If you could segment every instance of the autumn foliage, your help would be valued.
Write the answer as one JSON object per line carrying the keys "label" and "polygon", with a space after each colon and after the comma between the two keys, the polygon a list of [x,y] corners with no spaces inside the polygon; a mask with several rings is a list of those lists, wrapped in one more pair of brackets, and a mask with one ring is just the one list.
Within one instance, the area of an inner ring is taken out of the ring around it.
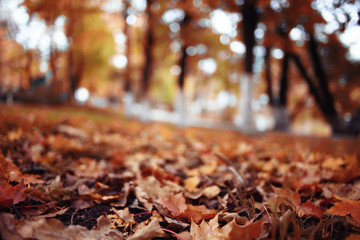
{"label": "autumn foliage", "polygon": [[359,237],[360,219],[359,143],[355,140],[318,139],[280,135],[246,136],[234,132],[209,130],[191,128],[186,130],[156,123],[146,125],[119,119],[118,115],[103,111],[91,112],[104,118],[92,121],[87,117],[62,114],[67,108],[51,110],[47,109],[33,111],[23,107],[15,107],[15,111],[4,108],[0,111],[0,212],[1,239],[202,239],[355,239]]}

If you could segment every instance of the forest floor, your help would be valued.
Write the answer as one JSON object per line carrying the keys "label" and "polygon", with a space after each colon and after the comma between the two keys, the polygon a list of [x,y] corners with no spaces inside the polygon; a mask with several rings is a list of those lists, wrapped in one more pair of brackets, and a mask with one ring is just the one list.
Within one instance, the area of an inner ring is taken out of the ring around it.
{"label": "forest floor", "polygon": [[358,139],[336,139],[301,137],[272,133],[254,136],[249,136],[232,131],[193,128],[181,129],[169,124],[157,123],[143,123],[128,120],[118,113],[108,111],[74,107],[0,106],[0,239],[127,239],[131,240],[164,239],[200,240],[209,239],[360,239],[360,143]]}

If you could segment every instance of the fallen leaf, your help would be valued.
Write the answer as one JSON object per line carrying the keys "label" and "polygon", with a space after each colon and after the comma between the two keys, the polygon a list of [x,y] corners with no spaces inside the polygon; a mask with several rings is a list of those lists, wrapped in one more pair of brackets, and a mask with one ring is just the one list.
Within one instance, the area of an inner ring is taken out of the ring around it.
{"label": "fallen leaf", "polygon": [[10,214],[2,214],[0,217],[0,226],[2,226],[2,234],[4,230],[8,240],[13,239],[38,239],[45,240],[62,239],[95,240],[110,239],[119,240],[123,239],[122,233],[116,230],[111,229],[111,223],[109,219],[102,215],[97,221],[97,226],[91,230],[89,230],[85,227],[77,225],[70,225],[69,227],[65,227],[61,221],[54,218],[46,219],[40,219],[35,221],[23,220],[25,219],[16,220],[14,216]]}
{"label": "fallen leaf", "polygon": [[335,198],[340,201],[334,203],[334,206],[327,210],[325,212],[330,214],[342,216],[348,216],[356,223],[354,224],[360,227],[360,201],[353,200],[349,200],[344,198],[339,197],[335,197]]}
{"label": "fallen leaf", "polygon": [[195,205],[188,204],[186,210],[179,215],[179,217],[184,217],[188,219],[188,220],[192,220],[197,223],[201,221],[202,220],[212,219],[217,213],[217,211],[213,209],[209,209],[207,208],[203,205],[199,205],[193,206]]}
{"label": "fallen leaf", "polygon": [[149,222],[151,223],[146,224],[146,222],[143,222],[141,223],[134,229],[135,233],[127,238],[129,240],[148,240],[156,237],[160,237],[165,236],[165,232],[161,229],[159,222],[160,221],[156,218],[153,219]]}
{"label": "fallen leaf", "polygon": [[129,228],[131,229],[136,223],[135,218],[134,220],[134,215],[131,213],[130,213],[128,208],[126,208],[123,210],[118,210],[114,208],[112,208],[112,211],[119,217],[115,219],[121,219],[121,221],[117,221],[118,225],[117,226],[114,222],[113,224],[117,227],[124,227],[124,230],[126,230]]}
{"label": "fallen leaf", "polygon": [[296,192],[294,192],[287,188],[277,188],[273,187],[274,192],[275,191],[276,195],[280,197],[285,199],[288,203],[290,203],[294,206],[298,216],[301,217],[305,217],[312,216],[317,218],[320,219],[324,213],[322,209],[315,205],[309,200],[302,204],[301,201],[300,195]]}
{"label": "fallen leaf", "polygon": [[197,187],[200,182],[200,177],[198,176],[193,176],[186,178],[184,181],[184,185],[186,190],[190,192],[195,192],[199,191],[199,187],[198,189]]}
{"label": "fallen leaf", "polygon": [[300,217],[305,217],[310,216],[317,217],[315,218],[321,219],[322,216],[324,212],[320,207],[314,205],[309,199],[301,205],[299,209],[297,210],[299,218]]}
{"label": "fallen leaf", "polygon": [[288,188],[279,188],[273,187],[273,189],[275,193],[277,196],[285,199],[289,201],[289,203],[291,203],[297,208],[301,206],[301,200],[300,195],[296,192],[294,192]]}
{"label": "fallen leaf", "polygon": [[6,183],[8,180],[13,181],[20,181],[20,180],[23,176],[21,172],[17,166],[8,159],[4,157],[0,150],[0,183]]}
{"label": "fallen leaf", "polygon": [[9,207],[10,205],[14,205],[20,202],[25,200],[27,197],[26,193],[25,195],[24,193],[25,189],[26,189],[24,185],[24,181],[21,181],[19,184],[13,187],[8,184],[7,184],[5,188],[4,188],[0,186],[0,206],[3,207]]}
{"label": "fallen leaf", "polygon": [[200,225],[196,224],[196,222],[192,221],[191,220],[190,232],[190,236],[191,234],[193,240],[215,240],[226,239],[226,234],[222,233],[219,227],[218,218],[218,216],[216,216],[208,222],[204,221],[205,220],[201,221]]}
{"label": "fallen leaf", "polygon": [[324,179],[333,181],[341,183],[345,183],[355,179],[359,176],[359,162],[356,155],[345,155],[345,157],[343,158],[335,158],[329,157],[325,159],[321,165],[322,169],[322,178]]}
{"label": "fallen leaf", "polygon": [[161,196],[160,195],[159,201],[165,208],[169,210],[173,217],[174,216],[178,216],[182,213],[187,209],[186,201],[182,193],[179,193],[174,195],[170,198],[164,198]]}
{"label": "fallen leaf", "polygon": [[243,226],[236,225],[235,221],[234,221],[230,223],[232,227],[230,233],[229,231],[228,239],[231,240],[237,240],[241,239],[244,240],[248,240],[255,239],[261,236],[263,232],[262,233],[262,229],[264,222],[264,218],[261,219],[255,222],[252,221]]}

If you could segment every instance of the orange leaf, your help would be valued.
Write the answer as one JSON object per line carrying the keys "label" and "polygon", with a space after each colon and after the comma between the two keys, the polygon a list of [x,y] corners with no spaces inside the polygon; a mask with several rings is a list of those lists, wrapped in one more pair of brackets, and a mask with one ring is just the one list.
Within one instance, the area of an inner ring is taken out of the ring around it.
{"label": "orange leaf", "polygon": [[291,189],[285,188],[279,188],[273,187],[273,189],[277,196],[280,197],[284,198],[288,200],[297,208],[301,206],[301,199],[299,194],[290,190]]}
{"label": "orange leaf", "polygon": [[324,213],[322,209],[321,209],[317,206],[315,206],[312,202],[311,204],[310,198],[309,200],[302,204],[298,211],[298,213],[299,217],[308,216],[313,216],[319,219],[322,217],[323,213]]}
{"label": "orange leaf", "polygon": [[235,221],[232,222],[232,228],[229,234],[229,238],[230,240],[247,239],[255,239],[259,237],[262,233],[262,227],[264,222],[264,218],[261,219],[255,222],[250,222],[243,226],[240,226],[235,223]]}
{"label": "orange leaf", "polygon": [[194,205],[189,204],[188,203],[187,208],[184,212],[179,215],[180,217],[184,217],[190,220],[193,219],[193,221],[197,223],[201,221],[201,220],[205,220],[213,218],[216,214],[217,213],[216,210],[207,208],[203,205],[194,206]]}
{"label": "orange leaf", "polygon": [[299,193],[291,191],[290,189],[286,188],[277,188],[273,187],[273,188],[275,192],[278,196],[286,199],[291,202],[294,206],[299,217],[313,216],[314,217],[319,218],[323,215],[323,211],[317,206],[316,206],[309,200],[302,204],[301,199]]}
{"label": "orange leaf", "polygon": [[322,166],[322,176],[324,179],[333,181],[341,183],[345,183],[357,178],[359,175],[359,167],[358,160],[356,155],[345,155],[345,157],[343,158],[332,158],[330,157],[324,160],[321,166]]}
{"label": "orange leaf", "polygon": [[360,201],[353,200],[349,200],[344,198],[336,197],[336,198],[340,200],[340,202],[336,202],[333,207],[332,207],[325,212],[334,215],[345,216],[349,215],[356,223],[359,227],[360,225]]}

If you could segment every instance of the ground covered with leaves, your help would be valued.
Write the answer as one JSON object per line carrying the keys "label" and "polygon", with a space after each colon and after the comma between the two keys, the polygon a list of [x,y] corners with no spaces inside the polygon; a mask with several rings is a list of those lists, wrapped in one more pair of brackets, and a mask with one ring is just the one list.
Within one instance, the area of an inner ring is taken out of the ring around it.
{"label": "ground covered with leaves", "polygon": [[249,137],[236,132],[190,128],[182,129],[158,123],[144,124],[123,119],[118,115],[107,112],[62,108],[48,109],[0,106],[0,227],[2,239],[126,239],[130,240],[165,239],[199,240],[208,239],[360,239],[360,213],[359,140],[307,138],[273,134]]}

